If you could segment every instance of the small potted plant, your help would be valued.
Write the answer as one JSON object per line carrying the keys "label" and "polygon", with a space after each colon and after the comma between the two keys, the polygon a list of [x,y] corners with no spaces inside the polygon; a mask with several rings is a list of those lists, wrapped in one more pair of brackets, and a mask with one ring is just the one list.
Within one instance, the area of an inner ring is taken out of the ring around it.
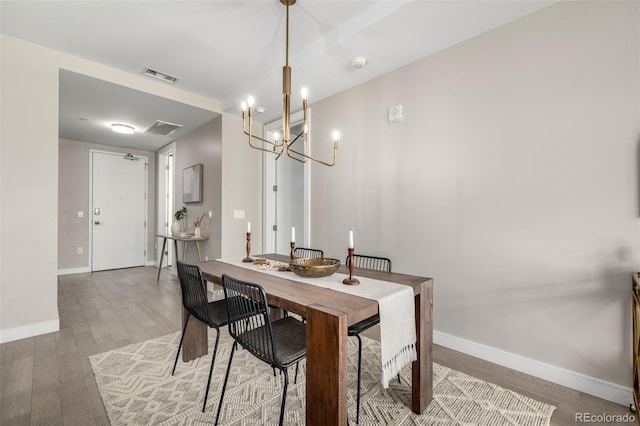
{"label": "small potted plant", "polygon": [[174,215],[176,219],[172,224],[171,227],[171,231],[172,235],[179,235],[182,229],[182,222],[186,215],[186,208],[184,205],[183,208],[176,211]]}

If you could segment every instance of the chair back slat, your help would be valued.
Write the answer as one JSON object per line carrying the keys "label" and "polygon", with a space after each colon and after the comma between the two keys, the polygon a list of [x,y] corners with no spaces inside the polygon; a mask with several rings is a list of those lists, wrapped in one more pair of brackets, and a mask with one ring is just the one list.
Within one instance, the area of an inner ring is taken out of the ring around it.
{"label": "chair back slat", "polygon": [[323,250],[308,248],[296,247],[294,250],[294,256],[297,258],[319,258],[324,257],[324,255]]}
{"label": "chair back slat", "polygon": [[[391,260],[388,258],[357,254],[353,254],[354,267],[372,270],[387,272],[391,272]],[[348,266],[350,257],[348,255],[344,263]]]}
{"label": "chair back slat", "polygon": [[207,298],[205,283],[200,268],[196,266],[177,261],[178,276],[181,285],[183,306],[193,315],[206,322],[209,318],[208,299]]}
{"label": "chair back slat", "polygon": [[244,348],[263,361],[272,365],[277,363],[275,357],[276,350],[265,290],[259,285],[239,280],[223,274],[222,279],[227,305],[229,322],[228,326],[229,334]]}

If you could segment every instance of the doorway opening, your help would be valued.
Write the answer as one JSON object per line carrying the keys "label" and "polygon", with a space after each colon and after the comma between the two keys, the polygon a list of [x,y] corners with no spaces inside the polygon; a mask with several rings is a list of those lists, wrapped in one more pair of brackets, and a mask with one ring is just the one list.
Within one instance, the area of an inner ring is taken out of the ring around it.
{"label": "doorway opening", "polygon": [[[162,235],[170,234],[171,225],[174,219],[174,207],[175,165],[175,141],[158,151],[158,189],[157,234]],[[172,268],[175,263],[175,256],[173,244],[167,244],[164,255],[166,266]],[[162,246],[156,242],[156,263],[160,261]]]}
{"label": "doorway opening", "polygon": [[[290,251],[291,228],[295,227],[296,246],[307,247],[311,246],[310,225],[310,161],[302,163],[283,155],[277,160],[275,155],[264,153],[263,158],[263,167],[264,173],[263,182],[264,210],[263,225],[264,233],[263,240],[266,253],[276,253],[288,255]],[[271,140],[276,132],[282,134],[282,121],[278,120],[264,125],[264,135],[265,139]],[[291,134],[296,135],[301,132],[303,124],[303,116],[301,111],[291,116]],[[307,122],[310,134],[311,117],[310,110],[307,110]],[[310,136],[307,143],[311,145]],[[303,142],[299,140],[296,144]]]}

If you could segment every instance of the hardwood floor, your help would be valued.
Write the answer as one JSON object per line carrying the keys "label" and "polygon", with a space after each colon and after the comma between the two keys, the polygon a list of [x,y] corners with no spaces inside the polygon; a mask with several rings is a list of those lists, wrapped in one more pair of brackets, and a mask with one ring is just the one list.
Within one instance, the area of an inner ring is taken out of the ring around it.
{"label": "hardwood floor", "polygon": [[[108,418],[98,392],[88,356],[175,332],[180,330],[181,301],[176,277],[167,271],[163,271],[160,282],[156,282],[157,268],[144,267],[84,274],[61,276],[58,280],[60,331],[0,345],[0,425],[71,425],[75,426],[108,425]],[[616,404],[499,366],[440,346],[434,346],[434,358],[436,362],[557,406],[551,421],[552,425],[574,425],[576,413],[624,415],[629,412],[627,407]]]}

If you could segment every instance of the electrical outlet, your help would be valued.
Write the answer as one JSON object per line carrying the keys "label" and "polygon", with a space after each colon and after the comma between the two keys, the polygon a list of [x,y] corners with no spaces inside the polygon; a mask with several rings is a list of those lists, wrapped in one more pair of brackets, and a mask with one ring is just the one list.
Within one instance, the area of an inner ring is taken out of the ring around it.
{"label": "electrical outlet", "polygon": [[83,247],[77,247],[77,254],[83,254]]}
{"label": "electrical outlet", "polygon": [[83,218],[84,216],[84,212],[82,211],[78,211],[77,213],[77,217],[79,218]]}
{"label": "electrical outlet", "polygon": [[209,260],[208,256],[205,256],[205,261],[208,261]]}
{"label": "electrical outlet", "polygon": [[208,214],[209,219],[212,219],[213,217],[213,212],[214,211],[210,210],[209,209]]}

